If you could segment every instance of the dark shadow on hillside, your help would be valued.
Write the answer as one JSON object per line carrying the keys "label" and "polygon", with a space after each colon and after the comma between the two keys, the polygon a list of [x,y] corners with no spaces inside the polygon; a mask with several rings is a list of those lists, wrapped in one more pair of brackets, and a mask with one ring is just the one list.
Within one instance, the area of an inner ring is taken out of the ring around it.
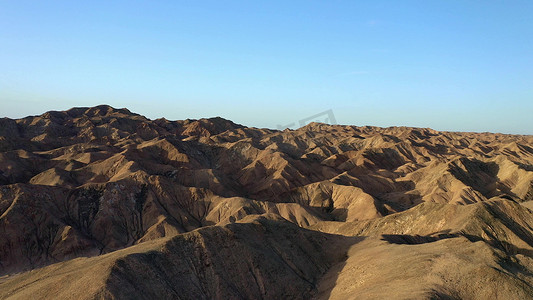
{"label": "dark shadow on hillside", "polygon": [[487,198],[490,198],[496,196],[501,196],[502,193],[507,195],[515,199],[519,197],[513,193],[509,187],[500,182],[498,175],[500,168],[498,164],[494,162],[484,162],[476,159],[460,158],[459,160],[460,164],[457,162],[450,163],[448,170],[451,174],[463,183],[477,191]]}
{"label": "dark shadow on hillside", "polygon": [[[343,237],[344,240],[339,247],[338,253],[343,253],[338,262],[330,267],[323,276],[319,279],[320,285],[315,287],[320,289],[315,290],[316,294],[311,299],[329,299],[332,291],[335,287],[339,276],[346,265],[346,262],[348,258],[348,252],[351,247],[356,244],[366,239],[366,237],[360,236],[354,236],[352,237]],[[331,277],[325,277],[331,275]]]}
{"label": "dark shadow on hillside", "polygon": [[431,243],[446,239],[461,237],[465,237],[471,242],[477,242],[482,241],[493,247],[498,249],[504,252],[508,255],[514,255],[519,254],[533,258],[533,250],[530,249],[520,248],[512,244],[506,242],[493,239],[487,239],[474,235],[462,233],[439,233],[441,234],[423,236],[419,235],[386,234],[381,236],[381,239],[392,244],[400,244],[413,245]]}

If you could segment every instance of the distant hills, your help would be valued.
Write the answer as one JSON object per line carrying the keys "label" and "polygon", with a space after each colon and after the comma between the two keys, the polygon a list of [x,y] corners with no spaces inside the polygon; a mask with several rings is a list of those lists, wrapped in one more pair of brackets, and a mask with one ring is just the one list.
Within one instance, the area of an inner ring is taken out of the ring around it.
{"label": "distant hills", "polygon": [[439,132],[428,128],[349,126],[313,123],[296,130],[275,130],[246,127],[221,118],[177,121],[149,119],[128,110],[103,105],[90,108],[78,108],[19,119],[0,118],[0,275],[0,298],[67,299],[123,298],[156,299],[384,299],[533,299],[533,175],[533,136],[484,133]]}

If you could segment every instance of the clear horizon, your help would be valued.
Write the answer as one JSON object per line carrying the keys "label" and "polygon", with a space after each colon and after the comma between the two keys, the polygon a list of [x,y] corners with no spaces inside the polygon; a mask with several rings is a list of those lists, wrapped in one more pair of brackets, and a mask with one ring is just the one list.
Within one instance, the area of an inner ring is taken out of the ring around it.
{"label": "clear horizon", "polygon": [[107,104],[117,108],[123,107],[152,119],[163,117],[170,120],[205,118],[219,116],[247,126],[274,128],[295,122],[331,109],[338,124],[353,125],[430,127],[436,130],[533,134],[533,19],[533,1],[457,1],[435,2],[421,1],[356,3],[351,1],[318,2],[311,1],[254,3],[233,1],[224,3],[213,1],[152,2],[98,1],[83,4],[70,2],[0,1],[0,91],[1,117],[17,118],[76,107]]}

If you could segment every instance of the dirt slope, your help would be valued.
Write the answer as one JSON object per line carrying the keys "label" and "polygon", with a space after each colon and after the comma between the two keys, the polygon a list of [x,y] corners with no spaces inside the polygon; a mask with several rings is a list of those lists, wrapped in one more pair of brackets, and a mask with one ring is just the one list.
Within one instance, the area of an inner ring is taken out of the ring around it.
{"label": "dirt slope", "polygon": [[9,299],[20,297],[38,299],[62,298],[79,299],[108,298],[115,299],[233,299],[237,298],[256,299],[308,298],[316,288],[317,281],[331,265],[341,260],[343,251],[354,239],[324,234],[300,228],[274,215],[248,217],[245,222],[230,224],[224,227],[210,226],[177,236],[144,243],[98,257],[76,259],[0,280],[0,297]]}

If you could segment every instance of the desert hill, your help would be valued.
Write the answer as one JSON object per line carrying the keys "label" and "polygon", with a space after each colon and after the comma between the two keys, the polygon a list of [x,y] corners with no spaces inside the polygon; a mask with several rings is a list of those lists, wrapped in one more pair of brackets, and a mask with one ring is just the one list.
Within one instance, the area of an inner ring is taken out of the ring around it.
{"label": "desert hill", "polygon": [[104,105],[90,108],[78,108],[19,119],[0,118],[0,275],[0,298],[85,298],[278,299],[282,298],[433,299],[533,299],[533,140],[533,136],[484,133],[441,132],[426,128],[350,126],[313,123],[296,130],[275,130],[246,127],[221,118],[177,121],[162,119],[152,120],[124,109]]}

